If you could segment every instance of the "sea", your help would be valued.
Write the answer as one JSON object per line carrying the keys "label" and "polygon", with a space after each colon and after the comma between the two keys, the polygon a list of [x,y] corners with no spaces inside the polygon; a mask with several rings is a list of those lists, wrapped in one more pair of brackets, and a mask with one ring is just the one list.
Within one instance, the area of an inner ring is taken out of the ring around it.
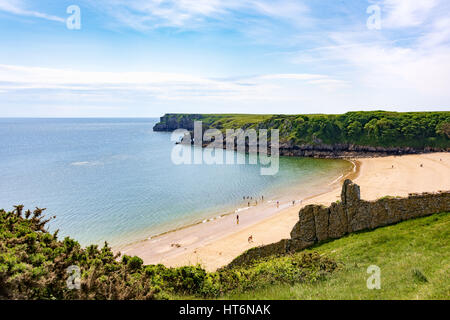
{"label": "sea", "polygon": [[[12,210],[14,205],[23,204],[26,209],[45,208],[46,217],[56,217],[47,225],[50,232],[59,229],[59,237],[71,236],[83,245],[108,243],[113,246],[126,244],[234,212],[246,206],[248,196],[258,200],[263,196],[265,201],[282,201],[301,200],[328,190],[331,183],[350,170],[353,164],[343,160],[280,157],[278,174],[272,175],[261,175],[260,164],[198,164],[178,164],[171,160],[175,145],[171,133],[153,132],[152,128],[159,120],[155,118],[63,119],[1,118],[0,123],[0,207],[7,211]],[[182,148],[194,148],[189,145]]]}

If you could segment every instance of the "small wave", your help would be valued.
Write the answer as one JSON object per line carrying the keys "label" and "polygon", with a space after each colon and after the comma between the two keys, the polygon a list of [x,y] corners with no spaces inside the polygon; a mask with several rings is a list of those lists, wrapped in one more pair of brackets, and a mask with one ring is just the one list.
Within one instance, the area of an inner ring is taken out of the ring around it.
{"label": "small wave", "polygon": [[235,214],[236,213],[247,210],[251,207],[245,207],[243,208],[239,208],[235,210]]}
{"label": "small wave", "polygon": [[100,162],[92,162],[86,161],[83,161],[79,162],[74,162],[69,165],[74,166],[94,166],[99,165],[102,163]]}
{"label": "small wave", "polygon": [[339,181],[343,176],[344,175],[340,175],[337,179],[333,180],[331,183],[328,184],[331,185]]}

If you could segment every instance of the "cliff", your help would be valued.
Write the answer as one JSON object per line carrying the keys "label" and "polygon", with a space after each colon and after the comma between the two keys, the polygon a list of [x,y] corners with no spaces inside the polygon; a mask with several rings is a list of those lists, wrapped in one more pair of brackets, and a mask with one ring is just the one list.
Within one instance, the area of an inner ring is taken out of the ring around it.
{"label": "cliff", "polygon": [[167,114],[160,118],[160,122],[154,126],[153,131],[172,131],[178,129],[194,130],[194,121],[202,121],[204,130],[209,129],[218,129],[223,132],[227,129],[279,129],[280,145],[280,156],[291,156],[325,158],[352,158],[412,154],[435,152],[450,152],[450,112],[396,113],[379,111],[375,112],[353,112],[342,115],[263,115],[177,114]]}
{"label": "cliff", "polygon": [[180,114],[167,114],[160,118],[160,122],[153,127],[153,131],[166,132],[170,132],[179,129],[185,129],[191,131],[194,129],[194,121],[201,121],[203,117],[199,114],[184,114],[186,115]]}
{"label": "cliff", "polygon": [[249,250],[231,262],[227,267],[244,265],[265,257],[299,251],[312,246],[317,243],[333,239],[338,239],[350,233],[366,230],[370,230],[407,220],[450,211],[450,191],[435,193],[411,194],[406,198],[396,198],[388,197],[373,201],[365,201],[360,198],[360,187],[347,179],[343,184],[340,202],[332,203],[330,207],[311,205],[305,207],[299,211],[299,220],[291,232],[291,238],[282,240],[276,243],[254,248]]}

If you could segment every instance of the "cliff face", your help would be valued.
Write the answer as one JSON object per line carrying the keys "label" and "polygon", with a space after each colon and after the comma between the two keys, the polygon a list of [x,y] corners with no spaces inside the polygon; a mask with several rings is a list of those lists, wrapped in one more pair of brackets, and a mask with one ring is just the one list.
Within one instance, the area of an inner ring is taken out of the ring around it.
{"label": "cliff face", "polygon": [[254,260],[278,254],[283,254],[302,250],[322,241],[341,238],[347,234],[364,230],[370,230],[407,220],[450,211],[450,191],[436,193],[410,194],[408,198],[385,198],[375,201],[365,201],[360,198],[360,187],[347,179],[342,186],[341,202],[332,203],[330,207],[311,205],[305,207],[299,211],[299,220],[291,232],[291,238],[282,240],[277,243],[251,249],[246,252],[231,262],[228,267],[247,264]]}
{"label": "cliff face", "polygon": [[153,127],[153,131],[166,131],[170,132],[179,129],[194,130],[194,121],[201,121],[203,115],[197,114],[184,114],[186,115],[178,114],[167,114],[160,118],[160,122]]}
{"label": "cliff face", "polygon": [[[280,134],[280,145],[279,154],[283,156],[311,157],[318,158],[348,158],[371,157],[397,155],[414,154],[434,152],[449,152],[450,148],[446,148],[426,147],[422,148],[404,147],[393,147],[373,146],[344,143],[325,144],[318,139],[313,143],[296,144],[292,139],[284,137]],[[160,122],[154,126],[153,131],[173,131],[177,129],[185,129],[192,132],[194,129],[194,121],[203,121],[203,130],[214,128],[214,124],[210,126],[212,115],[190,114],[167,114],[160,118]],[[270,129],[273,128],[267,124],[260,123],[255,128]],[[216,128],[223,130],[221,126]],[[216,119],[221,117],[216,115]],[[191,132],[191,138],[194,136]],[[244,124],[243,129],[246,129]],[[190,143],[186,140],[185,143]]]}
{"label": "cliff face", "polygon": [[435,152],[448,152],[448,149],[434,148],[429,147],[421,149],[417,149],[409,147],[380,147],[364,146],[349,144],[338,144],[332,145],[320,144],[308,145],[310,144],[297,145],[290,143],[284,143],[280,142],[280,155],[289,156],[323,158],[363,158],[396,155],[417,154]]}

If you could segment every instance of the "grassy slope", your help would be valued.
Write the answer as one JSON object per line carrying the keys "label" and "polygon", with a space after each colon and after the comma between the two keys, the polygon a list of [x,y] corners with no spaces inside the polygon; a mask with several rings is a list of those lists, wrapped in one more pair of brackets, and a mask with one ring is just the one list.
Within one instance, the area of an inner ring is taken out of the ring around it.
{"label": "grassy slope", "polygon": [[207,115],[203,115],[202,121],[207,124],[213,127],[236,129],[241,128],[245,126],[252,126],[269,119],[272,118],[272,115],[266,115],[244,114],[209,114],[211,115],[205,114]]}
{"label": "grassy slope", "polygon": [[[293,286],[285,285],[268,286],[264,288],[225,296],[225,299],[450,299],[450,212],[405,222],[400,224],[362,233],[353,234],[341,239],[319,245],[310,249],[342,263],[342,269],[331,274],[324,280],[313,283],[297,284]],[[366,272],[369,265],[378,265],[381,269],[381,290],[367,290],[366,281],[369,276]],[[421,274],[425,276],[425,281]]]}
{"label": "grassy slope", "polygon": [[[249,266],[245,266],[208,273],[199,266],[189,266],[178,268],[167,268],[161,265],[145,266],[140,258],[123,256],[120,262],[107,245],[102,248],[91,246],[84,249],[73,239],[58,240],[56,234],[47,233],[45,225],[49,221],[43,217],[41,209],[23,212],[23,206],[17,206],[13,212],[0,211],[0,299],[134,299],[189,298],[290,299],[345,299],[397,298],[408,299],[450,298],[450,213],[445,213],[363,233],[354,234],[295,254],[268,258]],[[374,263],[382,269],[382,291],[369,291],[366,287],[366,268]],[[79,265],[81,273],[81,290],[69,290],[66,284],[67,268],[72,265]]]}

